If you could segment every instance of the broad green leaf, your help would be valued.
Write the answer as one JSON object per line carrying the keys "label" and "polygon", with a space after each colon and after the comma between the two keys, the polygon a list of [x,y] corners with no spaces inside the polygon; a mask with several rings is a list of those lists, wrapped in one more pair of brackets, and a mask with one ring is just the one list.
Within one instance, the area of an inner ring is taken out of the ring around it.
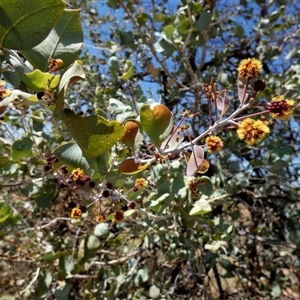
{"label": "broad green leaf", "polygon": [[119,59],[117,57],[113,56],[109,58],[108,62],[108,66],[110,70],[110,71],[115,72],[117,72],[119,69],[120,68],[119,63]]}
{"label": "broad green leaf", "polygon": [[170,39],[172,38],[173,33],[175,29],[173,25],[167,25],[164,29],[164,33],[165,33],[167,38]]}
{"label": "broad green leaf", "polygon": [[11,155],[13,160],[16,161],[21,160],[19,159],[25,158],[29,156],[32,156],[32,151],[33,141],[28,137],[22,137],[22,138],[15,140],[12,146],[12,151]]}
{"label": "broad green leaf", "polygon": [[69,68],[67,70],[61,77],[61,80],[60,80],[58,92],[62,92],[65,87],[74,82],[85,79],[85,74],[83,69],[82,68],[82,63],[80,60],[76,60],[73,65]]}
{"label": "broad green leaf", "polygon": [[165,105],[159,104],[152,107],[149,105],[145,105],[141,107],[140,114],[140,118],[142,127],[156,147],[159,148],[166,139],[169,136],[173,129],[173,125],[174,119],[173,115],[169,109]]}
{"label": "broad green leaf", "polygon": [[178,32],[182,35],[184,35],[188,34],[190,28],[190,24],[189,20],[186,16],[182,15],[181,17],[180,15],[180,20],[179,24],[177,28]]}
{"label": "broad green leaf", "polygon": [[191,210],[189,214],[190,215],[192,216],[205,214],[210,212],[212,209],[210,204],[207,200],[201,199],[195,203],[193,208]]}
{"label": "broad green leaf", "polygon": [[13,87],[18,88],[21,82],[21,80],[17,73],[10,71],[4,71],[3,74],[4,77]]}
{"label": "broad green leaf", "polygon": [[64,104],[65,94],[69,84],[70,84],[77,81],[85,79],[85,74],[81,66],[81,61],[77,60],[78,61],[75,61],[73,65],[69,68],[67,70],[62,76],[59,84],[58,91],[58,96],[54,113],[55,117],[60,119],[62,116],[62,111]]}
{"label": "broad green leaf", "polygon": [[153,45],[156,51],[160,53],[164,52],[167,57],[173,56],[172,55],[174,51],[174,48],[172,44],[170,42],[163,38],[161,38]]}
{"label": "broad green leaf", "polygon": [[134,209],[128,209],[130,210],[126,210],[124,213],[124,218],[129,218],[130,217],[138,211]]}
{"label": "broad green leaf", "polygon": [[11,49],[20,50],[30,49],[43,41],[47,36],[57,22],[66,7],[66,3],[61,0],[56,0],[48,1],[50,0],[28,1],[24,2],[23,0],[2,0],[0,8],[0,46]]}
{"label": "broad green leaf", "polygon": [[148,168],[150,164],[150,163],[142,165],[139,161],[134,159],[135,158],[128,158],[120,163],[119,168],[120,172],[124,173],[122,174],[131,175],[136,174]]}
{"label": "broad green leaf", "polygon": [[158,299],[160,295],[160,290],[156,285],[152,285],[149,290],[149,295],[151,299]]}
{"label": "broad green leaf", "polygon": [[106,223],[99,223],[101,224],[97,224],[94,229],[94,235],[98,237],[102,236],[106,236],[109,232],[109,225]]}
{"label": "broad green leaf", "polygon": [[36,92],[42,92],[48,89],[49,91],[53,90],[58,86],[60,79],[60,75],[55,76],[49,73],[44,73],[37,69],[34,70],[34,71],[30,73],[26,73],[21,77],[22,81],[26,84],[27,87]]}
{"label": "broad green leaf", "polygon": [[109,160],[110,156],[108,151],[94,158],[84,158],[82,151],[78,145],[74,142],[68,142],[61,145],[54,149],[53,154],[55,154],[59,160],[57,166],[66,165],[69,171],[70,171],[76,168],[80,168],[84,170],[86,174],[90,175],[92,180],[98,181],[102,179],[103,175],[107,173],[109,166]]}
{"label": "broad green leaf", "polygon": [[55,296],[57,300],[67,300],[69,299],[69,295],[72,288],[73,287],[69,284],[66,284],[63,289],[58,288],[58,289],[55,290],[54,295]]}
{"label": "broad green leaf", "polygon": [[97,249],[100,245],[101,244],[99,240],[96,236],[92,235],[91,234],[88,238],[87,243],[87,249]]}
{"label": "broad green leaf", "polygon": [[125,66],[124,68],[124,72],[122,76],[120,76],[120,79],[125,80],[127,80],[131,78],[134,73],[134,67],[131,61],[130,60],[126,60]]}
{"label": "broad green leaf", "polygon": [[56,194],[56,184],[55,184],[51,181],[46,181],[46,183],[39,187],[38,188],[37,192],[33,194],[31,194],[31,196],[35,201],[37,205],[41,208],[46,208],[51,206],[51,202],[54,198]]}
{"label": "broad green leaf", "polygon": [[85,157],[94,158],[110,150],[112,146],[118,142],[123,136],[125,132],[125,127],[120,123],[116,121],[109,121],[102,117],[94,115],[94,116],[83,117],[77,116],[74,112],[69,109],[65,109],[64,112],[63,120],[65,124],[71,135],[81,149]]}
{"label": "broad green leaf", "polygon": [[205,176],[200,176],[202,177],[198,177],[194,180],[198,183],[197,189],[198,188],[199,192],[200,191],[205,195],[210,196],[212,194],[213,190],[213,185],[209,177]]}
{"label": "broad green leaf", "polygon": [[48,63],[49,59],[54,58],[63,60],[63,68],[65,68],[75,61],[82,46],[83,38],[83,32],[82,28],[79,14],[79,10],[65,10],[58,21],[55,26],[45,40],[44,40],[38,45],[32,49],[23,52],[24,57],[35,67],[45,72],[48,68]]}
{"label": "broad green leaf", "polygon": [[211,22],[212,14],[207,12],[201,12],[199,17],[195,24],[197,29],[200,31],[204,30],[208,28]]}
{"label": "broad green leaf", "polygon": [[279,159],[275,161],[272,165],[273,170],[277,171],[278,170],[286,168],[290,165],[289,164],[288,162],[284,160]]}
{"label": "broad green leaf", "polygon": [[62,165],[66,165],[69,171],[70,171],[76,168],[80,168],[84,170],[86,174],[90,174],[91,171],[90,166],[86,158],[83,156],[82,151],[78,145],[74,142],[68,142],[59,146],[54,149],[53,154],[55,154],[59,160],[58,166]]}
{"label": "broad green leaf", "polygon": [[41,273],[38,280],[37,286],[35,290],[35,297],[39,297],[46,293],[49,289],[50,285],[52,282],[52,278],[51,273],[47,270],[45,270],[42,275]]}
{"label": "broad green leaf", "polygon": [[11,226],[15,224],[19,219],[20,218],[16,215],[15,217],[13,214],[13,212],[9,206],[4,202],[3,202],[1,203],[0,204],[0,230],[6,227],[7,226]]}

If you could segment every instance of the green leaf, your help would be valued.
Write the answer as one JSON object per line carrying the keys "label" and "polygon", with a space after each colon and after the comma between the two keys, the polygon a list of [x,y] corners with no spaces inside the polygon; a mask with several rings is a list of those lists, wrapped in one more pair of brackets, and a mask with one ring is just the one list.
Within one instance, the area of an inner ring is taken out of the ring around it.
{"label": "green leaf", "polygon": [[123,75],[119,77],[119,78],[123,80],[127,80],[131,78],[134,73],[134,67],[131,61],[130,60],[126,60],[125,66],[124,67],[124,71]]}
{"label": "green leaf", "polygon": [[47,208],[51,206],[51,202],[54,198],[56,194],[56,186],[53,182],[49,181],[47,181],[40,187],[38,187],[38,189],[36,193],[32,194],[31,195],[35,201],[37,205],[41,208]]}
{"label": "green leaf", "polygon": [[76,168],[80,168],[84,170],[86,174],[90,174],[91,170],[90,166],[86,158],[82,155],[82,151],[78,145],[74,142],[68,142],[61,145],[54,149],[53,154],[56,155],[59,160],[59,162],[58,166],[62,165],[66,165],[69,170],[72,170]]}
{"label": "green leaf", "polygon": [[20,159],[25,158],[32,155],[32,150],[33,142],[30,138],[26,137],[22,137],[21,139],[15,140],[12,146],[12,151],[11,155],[13,160],[15,161],[19,161]]}
{"label": "green leaf", "polygon": [[70,284],[66,284],[62,290],[58,289],[55,290],[54,295],[55,296],[57,300],[68,300],[69,298],[69,294],[71,290],[71,288],[72,288]]}
{"label": "green leaf", "polygon": [[109,232],[109,225],[106,223],[101,223],[96,225],[94,231],[94,235],[98,237],[102,236],[106,236]]}
{"label": "green leaf", "polygon": [[79,10],[65,10],[62,14],[55,26],[45,40],[41,43],[32,49],[23,52],[24,57],[36,68],[40,69],[42,71],[46,71],[48,68],[48,62],[50,58],[61,59],[63,62],[63,69],[72,64],[77,57],[80,50],[82,46],[83,38],[83,32],[82,28],[79,14]]}
{"label": "green leaf", "polygon": [[119,69],[120,68],[119,63],[119,59],[117,57],[113,56],[109,58],[108,62],[108,66],[110,70],[110,71],[115,72],[117,72]]}
{"label": "green leaf", "polygon": [[277,171],[278,170],[286,168],[289,166],[289,163],[286,161],[279,159],[275,161],[272,165],[273,170]]}
{"label": "green leaf", "polygon": [[200,176],[202,177],[198,177],[194,180],[198,183],[198,190],[204,194],[205,195],[210,196],[212,194],[213,190],[213,185],[209,177],[205,176]]}
{"label": "green leaf", "polygon": [[180,16],[180,20],[179,24],[177,28],[178,32],[182,35],[184,35],[188,34],[190,28],[190,24],[189,19],[185,16],[181,15],[183,16]]}
{"label": "green leaf", "polygon": [[47,270],[45,270],[42,275],[39,276],[39,281],[38,279],[37,287],[35,291],[35,296],[38,297],[39,297],[46,293],[49,289],[50,285],[52,282],[52,278],[51,273]]}
{"label": "green leaf", "polygon": [[18,77],[17,73],[10,71],[4,71],[3,74],[4,78],[13,86],[16,88],[18,88],[21,82],[21,80],[19,76]]}
{"label": "green leaf", "polygon": [[96,236],[92,235],[91,234],[88,238],[87,243],[87,249],[97,249],[100,245],[101,244],[99,240]]}
{"label": "green leaf", "polygon": [[16,224],[19,219],[19,217],[13,215],[13,211],[11,209],[6,203],[2,202],[1,204],[0,202],[0,230],[6,227],[7,226],[11,226],[15,224]]}
{"label": "green leaf", "polygon": [[156,285],[152,285],[149,290],[149,294],[150,298],[155,299],[159,298],[160,294],[160,290],[157,286],[156,288]]}
{"label": "green leaf", "polygon": [[94,115],[95,116],[82,117],[78,116],[72,111],[68,109],[64,109],[64,115],[63,120],[65,124],[71,135],[81,149],[85,157],[94,158],[110,150],[112,146],[118,142],[123,136],[125,132],[125,127],[120,123],[116,121],[109,121],[102,117]]}
{"label": "green leaf", "polygon": [[6,48],[18,50],[23,50],[32,48],[44,40],[57,22],[66,7],[66,3],[61,0],[53,0],[49,2],[49,0],[29,1],[24,2],[23,0],[2,0],[0,10],[0,44]]}
{"label": "green leaf", "polygon": [[173,25],[168,25],[164,28],[164,32],[167,38],[170,39],[172,38],[173,34],[173,33],[175,29]]}
{"label": "green leaf", "polygon": [[55,76],[49,73],[45,73],[41,71],[37,69],[30,73],[26,73],[22,76],[21,77],[22,81],[26,84],[26,86],[36,92],[42,92],[48,89],[50,90],[50,91],[55,89],[58,85],[60,81],[60,75]]}
{"label": "green leaf", "polygon": [[150,105],[145,105],[141,107],[140,114],[140,118],[142,127],[156,147],[159,148],[173,130],[173,126],[174,118],[171,112],[166,106],[161,104],[158,104],[150,108]]}
{"label": "green leaf", "polygon": [[201,199],[195,203],[193,208],[191,210],[189,214],[190,215],[192,216],[205,214],[209,213],[212,209],[210,204],[207,200]]}
{"label": "green leaf", "polygon": [[56,102],[56,108],[55,106],[54,116],[59,119],[61,118],[63,114],[62,110],[64,105],[64,101],[65,95],[68,85],[74,82],[85,79],[85,74],[81,66],[81,61],[77,60],[78,61],[75,61],[73,65],[69,68],[67,70],[62,76],[59,84],[58,91],[58,98]]}
{"label": "green leaf", "polygon": [[164,52],[167,57],[173,56],[172,55],[174,51],[174,48],[172,44],[170,42],[163,38],[161,38],[153,45],[156,51],[160,53]]}
{"label": "green leaf", "polygon": [[211,22],[212,16],[212,14],[207,12],[201,12],[199,17],[195,24],[197,29],[200,31],[204,30],[208,28]]}

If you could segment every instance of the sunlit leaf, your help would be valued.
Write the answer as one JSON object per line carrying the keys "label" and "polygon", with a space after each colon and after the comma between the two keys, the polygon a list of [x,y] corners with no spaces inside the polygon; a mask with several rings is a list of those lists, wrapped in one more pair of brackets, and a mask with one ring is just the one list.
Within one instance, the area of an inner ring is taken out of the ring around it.
{"label": "sunlit leaf", "polygon": [[15,140],[12,146],[12,159],[15,161],[17,161],[23,158],[24,158],[28,157],[32,155],[32,151],[33,141],[28,137],[25,136],[21,138],[16,140]]}
{"label": "sunlit leaf", "polygon": [[22,50],[32,48],[44,40],[58,20],[66,7],[66,3],[61,0],[52,0],[50,3],[49,0],[29,1],[24,2],[23,0],[12,0],[10,1],[1,1],[0,38],[0,44],[6,48],[18,50]]}
{"label": "sunlit leaf", "polygon": [[150,107],[150,105],[146,105],[142,106],[140,113],[140,117],[142,128],[144,130],[158,149],[162,143],[168,137],[171,132],[173,128],[174,117],[170,110],[164,105],[160,104]]}
{"label": "sunlit leaf", "polygon": [[120,79],[125,80],[127,80],[131,78],[134,73],[134,67],[131,61],[130,60],[126,60],[125,66],[124,68],[124,72],[122,76],[120,76]]}
{"label": "sunlit leaf", "polygon": [[94,158],[110,150],[112,146],[118,142],[123,136],[125,132],[125,127],[120,123],[116,121],[109,121],[102,117],[97,115],[85,117],[78,116],[72,111],[68,109],[64,109],[64,115],[63,120],[65,124],[71,135],[81,149],[83,153],[86,157]]}
{"label": "sunlit leaf", "polygon": [[78,54],[82,46],[83,38],[83,32],[79,14],[79,10],[65,10],[61,15],[58,21],[45,40],[44,40],[38,45],[31,49],[27,50],[22,53],[27,60],[35,67],[43,71],[48,71],[48,62],[51,58],[60,59],[63,61],[63,68],[67,67],[77,59]]}
{"label": "sunlit leaf", "polygon": [[42,92],[46,90],[54,90],[58,85],[60,81],[60,75],[55,76],[49,73],[44,73],[37,69],[30,73],[26,73],[21,77],[22,81],[26,84],[26,86],[36,92]]}
{"label": "sunlit leaf", "polygon": [[210,204],[207,200],[201,199],[195,203],[193,208],[191,210],[189,214],[190,215],[192,216],[205,214],[210,212],[212,209]]}

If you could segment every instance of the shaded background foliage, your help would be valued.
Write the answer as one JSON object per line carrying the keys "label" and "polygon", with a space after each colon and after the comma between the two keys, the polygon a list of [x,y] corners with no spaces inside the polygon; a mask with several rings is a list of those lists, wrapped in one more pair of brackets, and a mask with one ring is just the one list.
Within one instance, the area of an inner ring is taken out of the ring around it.
{"label": "shaded background foliage", "polygon": [[[299,210],[299,104],[294,116],[286,122],[274,122],[270,136],[257,146],[250,147],[237,140],[235,132],[224,132],[225,149],[218,154],[208,156],[211,166],[207,174],[221,197],[213,202],[212,213],[193,217],[188,216],[188,210],[180,197],[165,207],[173,217],[150,220],[144,216],[133,217],[120,224],[108,223],[99,236],[101,249],[88,254],[68,278],[68,268],[72,269],[68,256],[85,239],[94,231],[95,224],[90,220],[84,223],[80,231],[63,218],[46,227],[38,227],[42,221],[50,222],[58,217],[68,217],[67,203],[81,196],[56,190],[51,181],[43,172],[43,154],[70,137],[67,131],[61,128],[41,109],[45,122],[32,119],[31,127],[44,131],[43,142],[38,146],[39,156],[29,155],[23,162],[12,163],[6,158],[11,146],[4,141],[12,141],[29,127],[25,114],[14,111],[4,115],[1,124],[1,179],[2,197],[19,217],[13,217],[1,232],[3,253],[1,267],[4,274],[0,289],[15,295],[26,287],[38,268],[42,270],[38,280],[33,283],[35,293],[27,297],[35,299],[46,294],[47,299],[144,299],[152,298],[179,299],[299,299],[299,259],[300,237]],[[80,56],[86,73],[86,80],[70,86],[67,102],[78,113],[87,115],[97,113],[114,118],[106,108],[111,97],[126,103],[145,95],[167,105],[178,119],[185,108],[200,113],[191,123],[192,136],[197,136],[209,126],[208,104],[202,89],[202,82],[210,83],[212,76],[220,89],[226,88],[230,97],[230,111],[239,106],[236,91],[237,65],[243,58],[258,57],[264,64],[261,78],[267,82],[267,89],[257,96],[257,105],[265,104],[272,96],[282,94],[299,102],[299,23],[300,4],[296,1],[115,1],[100,2],[88,1],[69,1],[74,8],[81,8],[81,16],[86,39]],[[174,178],[183,176],[183,168],[169,170],[157,167],[156,177],[151,177],[156,185],[169,176]],[[127,82],[119,79],[127,58],[135,64],[135,75]],[[48,196],[31,191],[40,179]],[[120,70],[113,69],[111,56],[117,56]],[[48,246],[54,251],[53,257],[44,257]],[[145,206],[152,187],[142,195]],[[46,208],[36,207],[39,202],[52,205]],[[47,285],[50,275],[53,281]],[[153,210],[158,216],[162,212]],[[35,232],[25,228],[36,228]],[[65,279],[66,285],[60,284]]]}

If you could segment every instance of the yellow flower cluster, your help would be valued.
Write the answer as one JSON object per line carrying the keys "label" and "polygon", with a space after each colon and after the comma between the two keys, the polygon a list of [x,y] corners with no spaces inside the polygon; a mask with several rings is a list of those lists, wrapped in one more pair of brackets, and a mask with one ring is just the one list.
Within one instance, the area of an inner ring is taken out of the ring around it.
{"label": "yellow flower cluster", "polygon": [[76,207],[72,209],[71,214],[71,218],[76,219],[80,219],[82,215],[82,211],[78,208]]}
{"label": "yellow flower cluster", "polygon": [[223,143],[221,139],[217,136],[215,136],[211,135],[206,138],[205,143],[208,148],[208,152],[211,153],[216,152],[221,150],[223,146]]}
{"label": "yellow flower cluster", "polygon": [[78,168],[74,169],[71,173],[73,176],[73,180],[78,180],[76,179],[81,178],[85,175],[84,170],[80,169],[81,168]]}
{"label": "yellow flower cluster", "polygon": [[273,96],[272,101],[268,104],[268,108],[273,118],[282,119],[287,119],[293,114],[295,105],[295,101],[293,100],[288,100],[284,99],[284,96],[280,95],[282,96],[274,97]]}
{"label": "yellow flower cluster", "polygon": [[140,188],[146,187],[147,185],[147,181],[143,178],[137,178],[135,182],[135,187]]}
{"label": "yellow flower cluster", "polygon": [[255,58],[248,58],[241,61],[238,68],[237,68],[239,75],[239,77],[248,78],[249,80],[252,79],[259,77],[260,74],[262,69],[262,64],[260,60]]}
{"label": "yellow flower cluster", "polygon": [[252,145],[265,137],[270,131],[270,129],[263,121],[259,120],[254,120],[250,118],[247,118],[241,122],[238,126],[237,133],[239,139],[244,140],[248,145]]}

